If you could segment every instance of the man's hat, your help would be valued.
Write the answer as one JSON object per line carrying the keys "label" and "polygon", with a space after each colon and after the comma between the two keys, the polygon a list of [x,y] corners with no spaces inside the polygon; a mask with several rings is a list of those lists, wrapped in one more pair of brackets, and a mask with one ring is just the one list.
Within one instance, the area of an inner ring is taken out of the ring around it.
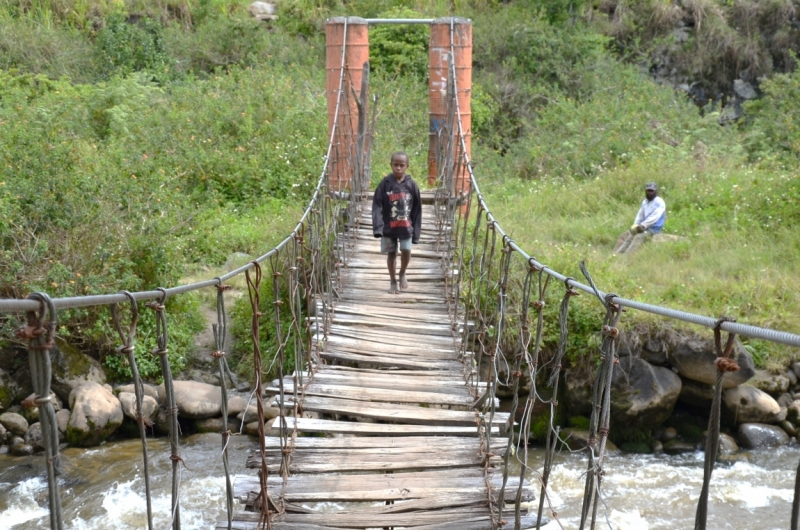
{"label": "man's hat", "polygon": [[657,191],[658,189],[658,187],[656,183],[655,182],[651,182],[646,184],[645,189],[647,191],[651,190],[653,191]]}

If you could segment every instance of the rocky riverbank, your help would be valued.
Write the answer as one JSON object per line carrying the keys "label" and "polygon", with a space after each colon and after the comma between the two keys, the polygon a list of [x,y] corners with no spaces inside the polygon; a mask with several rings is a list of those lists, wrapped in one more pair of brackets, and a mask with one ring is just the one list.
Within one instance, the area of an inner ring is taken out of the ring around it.
{"label": "rocky riverbank", "polygon": [[[665,453],[674,454],[702,450],[716,379],[715,351],[712,339],[669,329],[654,330],[643,327],[621,334],[618,345],[619,365],[615,366],[612,384],[612,423],[610,437],[623,450],[641,453]],[[800,435],[800,362],[775,371],[757,370],[752,356],[738,339],[734,346],[734,355],[740,370],[724,375],[722,409],[723,453],[788,444]],[[593,373],[588,366],[571,366],[564,370],[558,400],[561,411],[556,419],[573,449],[585,444],[591,405],[591,386]],[[543,436],[549,423],[549,407],[535,407],[532,428],[534,436]],[[540,395],[547,397],[548,388],[545,379],[536,385]],[[527,395],[530,377],[520,392]]]}
{"label": "rocky riverbank", "polygon": [[[620,335],[618,349],[620,364],[614,368],[611,439],[623,450],[641,453],[680,453],[701,450],[716,379],[714,344],[710,339],[664,329],[654,331],[642,327]],[[724,376],[722,413],[723,453],[788,444],[800,435],[800,362],[775,373],[757,369],[750,353],[737,341],[734,355],[741,370]],[[59,341],[51,356],[53,366],[52,393],[61,441],[73,446],[92,447],[114,438],[138,437],[136,401],[132,384],[110,386],[98,361]],[[257,405],[247,382],[228,392],[228,418],[222,419],[219,377],[210,369],[190,372],[174,383],[181,432],[219,432],[226,428],[234,432],[258,433]],[[0,453],[32,454],[43,449],[37,408],[22,407],[22,400],[32,392],[25,353],[17,352],[17,356],[0,355]],[[559,402],[561,411],[556,421],[561,424],[569,444],[578,449],[585,441],[591,405],[591,371],[578,365],[564,369]],[[142,411],[152,435],[168,434],[165,387],[145,384]],[[549,421],[546,407],[536,407],[532,427],[535,437]],[[266,421],[277,417],[277,409],[270,406],[271,396],[263,399]],[[546,394],[545,382],[539,384],[540,394]]]}
{"label": "rocky riverbank", "polygon": [[[79,447],[93,447],[113,438],[138,436],[136,397],[132,383],[115,387],[92,381],[85,381],[74,385],[65,403],[56,393],[52,393],[56,414],[60,441]],[[174,381],[174,391],[179,420],[184,434],[195,432],[221,432],[224,428],[237,433],[242,427],[249,434],[257,434],[258,426],[257,406],[247,392],[229,392],[227,418],[222,419],[221,387],[199,381]],[[0,415],[0,453],[7,452],[13,455],[27,455],[44,450],[40,424],[38,420],[38,409],[16,405]],[[168,414],[164,384],[156,386],[145,384],[142,411],[148,430],[154,434],[168,435]],[[265,420],[275,419],[278,409],[271,407],[268,398],[263,403]]]}

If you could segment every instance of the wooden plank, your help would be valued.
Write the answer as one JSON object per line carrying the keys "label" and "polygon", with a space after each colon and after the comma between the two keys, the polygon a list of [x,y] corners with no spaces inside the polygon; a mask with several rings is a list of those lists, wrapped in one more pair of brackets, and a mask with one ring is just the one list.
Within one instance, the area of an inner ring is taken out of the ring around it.
{"label": "wooden plank", "polygon": [[[291,442],[295,450],[307,449],[403,449],[420,447],[445,448],[471,448],[479,452],[482,441],[477,438],[467,438],[443,436],[427,436],[393,437],[341,436],[343,437],[295,437]],[[495,454],[503,454],[507,446],[507,438],[493,437],[491,441],[491,452]],[[270,449],[280,448],[280,437],[268,436],[265,439],[265,448]],[[402,475],[392,475],[397,478]]]}
{"label": "wooden plank", "polygon": [[362,363],[372,366],[377,365],[388,367],[406,368],[422,370],[455,370],[463,366],[459,361],[415,361],[407,358],[386,356],[375,356],[334,351],[330,350],[319,353],[320,357],[324,359],[349,362]]}
{"label": "wooden plank", "polygon": [[[477,413],[473,411],[459,411],[436,408],[414,407],[389,403],[383,403],[379,405],[373,405],[367,402],[359,402],[348,400],[332,398],[306,397],[302,404],[303,410],[329,414],[339,414],[385,421],[401,422],[409,424],[424,425],[469,426],[477,422]],[[500,426],[506,423],[510,414],[497,411],[492,419],[492,424]],[[290,396],[284,405],[288,408],[295,406]]]}
{"label": "wooden plank", "polygon": [[[368,402],[381,402],[431,404],[463,406],[470,406],[475,400],[472,396],[466,393],[462,395],[404,390],[395,390],[379,388],[368,388],[357,386],[339,384],[331,385],[312,382],[304,391],[305,396],[331,396],[339,398]],[[294,384],[284,384],[284,393],[294,393]],[[280,392],[279,387],[267,387],[264,392],[275,394]]]}
{"label": "wooden plank", "polygon": [[[437,435],[477,437],[477,426],[470,426],[464,427],[456,426],[397,424],[383,424],[352,422],[286,417],[287,427],[294,430],[296,424],[298,432],[311,433],[348,434],[378,436],[414,436]],[[280,418],[275,418],[272,425],[273,430],[279,428]],[[492,429],[493,435],[499,434],[499,426],[493,424]]]}

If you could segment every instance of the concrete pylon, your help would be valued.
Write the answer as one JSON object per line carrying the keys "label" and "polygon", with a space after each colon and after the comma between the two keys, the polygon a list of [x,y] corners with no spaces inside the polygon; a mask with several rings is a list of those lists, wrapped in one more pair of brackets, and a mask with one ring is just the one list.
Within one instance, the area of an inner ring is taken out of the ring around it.
{"label": "concrete pylon", "polygon": [[[455,68],[456,85],[464,143],[467,154],[471,156],[471,97],[472,75],[472,23],[467,18],[437,18],[431,25],[429,51],[429,132],[428,177],[429,185],[434,185],[438,175],[436,155],[439,139],[439,134],[446,121],[448,70],[452,61]],[[469,188],[469,174],[464,164],[456,164],[453,193],[467,192]],[[454,143],[455,153],[461,153],[459,130],[456,123]]]}
{"label": "concrete pylon", "polygon": [[352,91],[360,95],[363,67],[369,58],[368,22],[361,17],[336,17],[328,20],[326,24],[326,89],[329,139],[333,131],[342,69],[342,47],[345,46],[345,75],[339,120],[333,140],[333,148],[329,162],[330,188],[332,192],[349,188],[355,167],[358,124],[358,108]]}

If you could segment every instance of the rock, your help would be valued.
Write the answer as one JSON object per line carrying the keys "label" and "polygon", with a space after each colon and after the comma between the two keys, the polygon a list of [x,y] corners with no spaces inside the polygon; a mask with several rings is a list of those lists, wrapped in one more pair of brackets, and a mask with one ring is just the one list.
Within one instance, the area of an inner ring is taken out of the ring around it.
{"label": "rock", "polygon": [[51,352],[52,369],[53,373],[51,388],[63,402],[68,402],[70,394],[75,387],[81,383],[89,381],[104,384],[106,380],[105,372],[99,362],[81,352],[56,336],[55,342],[56,346]]}
{"label": "rock", "polygon": [[660,441],[656,440],[654,440],[651,444],[650,448],[653,455],[660,455],[664,453],[663,445]]}
{"label": "rock", "polygon": [[787,391],[790,383],[789,378],[782,374],[778,375],[770,373],[765,370],[756,370],[754,377],[749,382],[749,384],[759,389],[776,398]]}
{"label": "rock", "polygon": [[[134,393],[126,392],[122,392],[117,396],[121,405],[124,415],[138,422],[137,417],[136,397]],[[142,401],[142,416],[148,420],[152,420],[157,412],[158,406],[157,399],[148,395],[144,395]]]}
{"label": "rock", "polygon": [[784,430],[777,426],[758,423],[744,423],[739,426],[738,437],[741,446],[748,449],[754,449],[780,446],[789,443],[789,437]]}
{"label": "rock", "polygon": [[237,389],[238,392],[249,392],[251,389],[251,384],[248,382],[243,382],[238,384]]}
{"label": "rock", "polygon": [[800,400],[800,392],[793,394],[793,399],[796,400]]}
{"label": "rock", "polygon": [[798,431],[794,425],[790,421],[784,420],[779,423],[779,425],[788,435],[792,437],[796,436]]}
{"label": "rock", "polygon": [[794,400],[793,396],[787,392],[780,395],[777,399],[779,406],[788,408],[792,403]]}
{"label": "rock", "polygon": [[0,445],[0,456],[4,455],[9,453],[9,447],[5,445]]}
{"label": "rock", "polygon": [[23,443],[19,443],[11,445],[10,449],[10,453],[15,456],[29,456],[34,454],[34,448],[30,445],[27,444]]}
{"label": "rock", "polygon": [[[620,360],[620,364],[614,367],[611,398],[612,416],[615,422],[623,422],[627,425],[652,426],[661,424],[671,415],[681,390],[681,379],[668,368],[654,366],[640,359],[627,357]],[[628,369],[627,377],[622,369]]]}
{"label": "rock", "polygon": [[0,423],[10,432],[17,436],[24,436],[28,429],[29,425],[27,421],[22,415],[12,412],[7,412],[0,415]]}
{"label": "rock", "polygon": [[249,5],[247,9],[251,16],[260,20],[270,20],[276,18],[277,9],[274,3],[262,1],[255,1]]}
{"label": "rock", "polygon": [[768,394],[754,387],[743,385],[733,388],[729,388],[723,392],[723,412],[727,421],[736,425],[744,423],[776,423],[785,419],[786,415],[781,419],[781,408],[777,401]]}
{"label": "rock", "polygon": [[[198,432],[203,433],[221,433],[225,426],[225,422],[223,422],[223,418],[219,417],[220,418],[211,418],[195,421],[195,426]],[[228,420],[227,425],[227,429],[233,433],[238,432],[239,426],[235,421]]]}
{"label": "rock", "polygon": [[695,444],[678,440],[677,439],[664,443],[663,448],[665,454],[671,455],[675,455],[695,452],[697,449]]}
{"label": "rock", "polygon": [[0,410],[4,410],[11,406],[20,392],[20,388],[13,376],[2,369],[0,369]]}
{"label": "rock", "polygon": [[[220,387],[197,381],[173,381],[175,400],[181,417],[192,419],[202,419],[216,417],[221,414],[221,391]],[[157,387],[159,403],[166,404],[166,392],[163,384]]]}
{"label": "rock", "polygon": [[[152,397],[155,401],[159,399],[157,390],[154,386],[147,384],[142,385],[144,395]],[[121,385],[115,389],[115,393],[119,394],[124,393],[130,393],[135,395],[135,391],[134,384],[129,384],[125,385]]]}
{"label": "rock", "polygon": [[667,427],[669,428],[664,429],[661,439],[662,442],[668,442],[677,439],[678,433],[676,429],[672,427]]}
{"label": "rock", "polygon": [[[259,422],[255,421],[247,424],[246,429],[247,434],[253,436],[258,436],[258,430]],[[264,430],[265,436],[277,436],[280,434],[279,429],[275,429],[271,428],[269,424],[264,424]]]}
{"label": "rock", "polygon": [[666,342],[660,339],[648,339],[643,345],[640,352],[640,358],[645,361],[655,366],[662,366],[667,364],[668,360],[668,346]]}
{"label": "rock", "polygon": [[592,403],[591,384],[587,384],[585,376],[576,375],[577,370],[570,368],[564,369],[564,388],[563,397],[559,395],[559,401],[564,401],[565,408],[573,415],[590,416],[592,409]]}
{"label": "rock", "polygon": [[735,453],[739,451],[739,447],[734,438],[726,433],[720,433],[719,443],[718,450],[718,454],[726,455]]}
{"label": "rock", "polygon": [[34,451],[43,451],[45,448],[42,430],[41,423],[37,422],[30,426],[24,437],[24,443],[33,447]]}
{"label": "rock", "polygon": [[787,415],[786,419],[791,422],[796,426],[800,426],[800,400],[796,400],[787,406]]}
{"label": "rock", "polygon": [[686,378],[682,378],[682,385],[679,397],[680,401],[689,405],[700,408],[704,410],[708,410],[712,402],[714,394],[714,387],[704,383],[699,382]]}
{"label": "rock", "polygon": [[[31,424],[39,421],[39,409],[38,405],[33,407],[24,407],[21,413],[27,420]],[[63,408],[63,403],[54,392],[50,392],[50,395],[53,399],[52,404],[54,408],[54,412],[57,412]]]}
{"label": "rock", "polygon": [[120,402],[107,388],[95,382],[85,382],[75,387],[70,394],[69,401],[71,413],[66,432],[68,442],[73,445],[84,447],[90,447],[98,445],[114,432],[121,425],[124,416]]}
{"label": "rock", "polygon": [[169,435],[170,418],[164,405],[160,405],[157,413],[155,423],[155,429],[158,434],[165,435]]}
{"label": "rock", "polygon": [[796,362],[792,364],[791,369],[795,374],[798,378],[800,381],[800,362]]}
{"label": "rock", "polygon": [[735,93],[740,97],[745,100],[756,99],[758,95],[755,89],[751,84],[740,79],[736,79],[733,84],[733,88]]}
{"label": "rock", "polygon": [[238,396],[234,396],[228,400],[228,416],[237,416],[244,411],[247,406],[247,401],[243,398]]}
{"label": "rock", "polygon": [[[679,374],[684,378],[711,385],[716,384],[716,367],[714,363],[716,356],[713,345],[710,341],[691,340],[678,345],[669,355],[671,365],[677,369]],[[749,380],[755,373],[755,367],[751,356],[737,339],[734,348],[734,356],[740,368],[738,372],[727,373],[723,378],[722,385],[724,389],[735,387]]]}
{"label": "rock", "polygon": [[[570,428],[561,429],[560,436],[561,440],[565,442],[570,449],[574,451],[582,450],[588,446],[589,436],[589,431],[580,429]],[[615,453],[619,451],[615,444],[609,440],[606,442],[606,449],[607,453]]]}
{"label": "rock", "polygon": [[66,434],[68,424],[71,413],[71,411],[67,409],[61,409],[56,414],[56,422],[58,430],[62,434]]}
{"label": "rock", "polygon": [[[257,420],[258,416],[257,405],[251,404],[246,410],[238,414],[236,417],[240,420],[244,419],[245,423],[249,423]],[[271,420],[279,416],[279,411],[278,407],[270,406],[270,399],[267,399],[262,402],[263,406],[264,420],[267,421]]]}
{"label": "rock", "polygon": [[722,109],[717,122],[721,125],[738,120],[743,114],[743,110],[741,104],[741,100],[735,98]]}
{"label": "rock", "polygon": [[798,383],[798,379],[795,373],[791,369],[784,371],[784,376],[788,378],[790,382],[790,387],[795,387]]}

